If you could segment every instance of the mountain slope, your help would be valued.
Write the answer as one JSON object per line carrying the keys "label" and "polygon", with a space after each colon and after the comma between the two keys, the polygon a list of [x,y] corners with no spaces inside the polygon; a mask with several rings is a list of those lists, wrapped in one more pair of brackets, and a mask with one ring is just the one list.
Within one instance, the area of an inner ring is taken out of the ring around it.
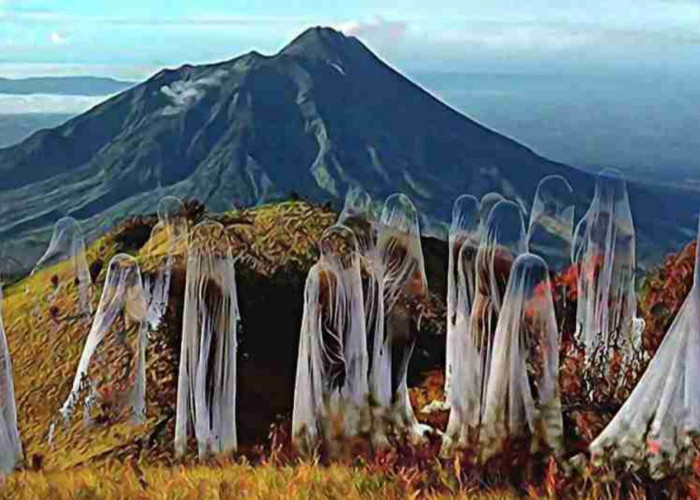
{"label": "mountain slope", "polygon": [[[409,195],[429,218],[448,220],[453,200],[464,191],[479,194],[495,189],[528,205],[542,175],[563,174],[576,189],[580,215],[592,193],[593,177],[565,165],[546,160],[525,147],[482,126],[451,109],[383,63],[358,40],[324,27],[309,29],[273,57],[253,52],[219,64],[165,70],[57,128],[38,132],[20,144],[0,151],[0,236],[27,259],[39,252],[47,237],[47,226],[65,213],[86,221],[89,230],[109,226],[126,213],[152,212],[162,194],[199,198],[215,211],[286,196],[293,191],[313,200],[340,203],[349,185],[361,185],[378,199],[400,190]],[[677,246],[686,241],[693,228],[692,213],[700,203],[700,196],[632,185],[632,200],[645,252],[658,251],[658,241]],[[677,224],[667,224],[666,209]]]}
{"label": "mountain slope", "polygon": [[56,127],[74,116],[69,114],[47,113],[28,113],[24,114],[0,115],[0,148],[9,146],[20,142],[38,130],[46,128]]}

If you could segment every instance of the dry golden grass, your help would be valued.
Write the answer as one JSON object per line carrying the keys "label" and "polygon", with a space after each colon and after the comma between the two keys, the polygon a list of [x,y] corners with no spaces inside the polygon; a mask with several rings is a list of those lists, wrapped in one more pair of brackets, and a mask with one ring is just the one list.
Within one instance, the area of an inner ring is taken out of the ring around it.
{"label": "dry golden grass", "polygon": [[444,498],[479,499],[504,499],[517,498],[514,492],[505,489],[490,492],[454,491],[424,491],[414,485],[409,478],[393,477],[369,472],[363,469],[337,465],[325,467],[309,462],[291,466],[257,465],[222,463],[184,467],[169,467],[153,466],[140,468],[111,462],[94,467],[73,469],[60,472],[18,472],[7,478],[5,486],[0,489],[0,498],[45,499],[96,499],[100,498],[125,499],[308,499],[322,498],[350,500],[372,498],[387,500],[411,498],[439,499]]}

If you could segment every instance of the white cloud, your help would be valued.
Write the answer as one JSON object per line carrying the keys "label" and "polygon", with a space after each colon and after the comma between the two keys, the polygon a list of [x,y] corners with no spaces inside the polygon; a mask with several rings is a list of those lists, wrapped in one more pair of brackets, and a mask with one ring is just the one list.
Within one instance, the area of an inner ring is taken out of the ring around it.
{"label": "white cloud", "polygon": [[69,114],[77,114],[82,113],[108,98],[110,96],[70,96],[46,94],[16,95],[4,94],[0,94],[0,115],[16,114],[50,113]]}
{"label": "white cloud", "polygon": [[66,43],[67,43],[68,39],[66,36],[56,31],[54,31],[49,35],[49,39],[53,45],[62,45]]}
{"label": "white cloud", "polygon": [[164,116],[177,114],[196,104],[205,94],[208,87],[214,87],[220,85],[222,79],[226,77],[228,73],[221,69],[208,76],[195,80],[178,80],[169,85],[162,86],[160,91],[171,100],[171,104],[165,107],[162,112]]}
{"label": "white cloud", "polygon": [[377,17],[372,21],[363,21],[353,20],[342,23],[336,26],[338,30],[349,36],[354,36],[376,42],[385,43],[397,43],[404,35],[407,28],[407,23],[403,21],[394,21],[385,19],[381,17]]}

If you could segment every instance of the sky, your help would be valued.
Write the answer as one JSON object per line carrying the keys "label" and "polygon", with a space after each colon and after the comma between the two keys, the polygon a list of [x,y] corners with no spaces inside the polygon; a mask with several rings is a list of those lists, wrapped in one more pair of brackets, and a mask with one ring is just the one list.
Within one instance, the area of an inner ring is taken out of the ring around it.
{"label": "sky", "polygon": [[267,54],[275,53],[305,28],[316,25],[330,26],[359,37],[383,59],[407,73],[424,71],[522,73],[576,72],[637,71],[681,74],[694,71],[700,61],[700,0],[608,0],[604,2],[585,0],[418,0],[356,0],[352,2],[281,0],[200,0],[193,2],[130,0],[0,0],[0,77],[87,74],[133,80],[143,79],[164,67],[220,61],[254,49]]}

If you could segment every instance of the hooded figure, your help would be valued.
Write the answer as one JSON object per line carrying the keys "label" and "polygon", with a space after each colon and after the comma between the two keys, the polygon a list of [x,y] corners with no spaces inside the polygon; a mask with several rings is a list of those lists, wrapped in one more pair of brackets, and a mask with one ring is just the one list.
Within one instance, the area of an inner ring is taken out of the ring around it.
{"label": "hooded figure", "polygon": [[77,289],[78,303],[73,314],[78,315],[90,316],[91,312],[92,286],[89,268],[87,262],[83,234],[79,223],[71,217],[64,217],[55,223],[50,243],[46,251],[32,270],[31,275],[53,266],[52,275],[45,278],[49,290],[48,299],[52,306],[60,293],[74,285]]}
{"label": "hooded figure", "polygon": [[358,244],[363,290],[365,318],[365,326],[367,337],[368,367],[369,388],[374,412],[373,417],[372,442],[376,449],[386,448],[389,444],[384,423],[384,413],[378,401],[390,401],[390,367],[388,362],[373,364],[376,352],[378,359],[385,359],[386,354],[384,331],[385,318],[384,311],[383,273],[381,259],[377,248],[378,226],[373,209],[370,195],[358,188],[348,190],[343,210],[339,217],[338,222],[351,229],[355,235]]}
{"label": "hooded figure", "polygon": [[149,304],[148,320],[151,330],[157,329],[167,309],[168,304],[171,278],[174,255],[187,243],[187,221],[184,215],[184,206],[179,199],[169,196],[161,200],[158,207],[158,215],[159,221],[154,227],[144,250],[149,261],[154,259],[157,263],[153,276],[145,275],[144,285],[148,294]]}
{"label": "hooded figure", "polygon": [[110,261],[100,301],[78,365],[71,392],[60,411],[65,421],[69,421],[79,400],[84,397],[86,422],[104,423],[130,415],[132,422],[141,423],[145,417],[145,358],[147,339],[147,304],[137,261],[127,254],[118,254]]}
{"label": "hooded figure", "polygon": [[623,353],[623,361],[629,361],[641,340],[641,329],[635,328],[636,301],[635,286],[635,233],[625,181],[617,171],[606,169],[597,175],[594,197],[588,210],[576,228],[573,246],[573,260],[578,266],[578,286],[576,322],[576,338],[585,348],[587,362],[597,372],[605,373],[612,350]]}
{"label": "hooded figure", "polygon": [[635,469],[645,465],[654,479],[659,479],[675,468],[689,466],[693,458],[693,440],[700,432],[700,384],[696,384],[700,362],[700,250],[700,233],[699,229],[696,248],[693,286],[643,375],[630,396],[609,424],[590,446],[594,461],[599,461],[606,455],[613,459],[624,461],[628,468]]}
{"label": "hooded figure", "polygon": [[563,177],[556,175],[550,175],[542,179],[538,185],[532,207],[527,235],[528,247],[529,251],[543,258],[551,272],[560,273],[571,266],[571,249],[573,233],[574,214],[573,191],[570,185]]}
{"label": "hooded figure", "polygon": [[466,447],[478,433],[491,363],[495,331],[512,266],[517,256],[526,251],[526,239],[521,208],[513,202],[502,200],[492,208],[487,220],[482,226],[479,248],[476,255],[476,286],[467,338],[463,350],[463,354],[457,374],[464,389],[457,392],[452,388],[454,397],[442,450],[443,454],[449,453],[453,446]]}
{"label": "hooded figure", "polygon": [[[575,271],[572,267],[571,255],[575,209],[573,201],[573,191],[570,185],[562,176],[552,175],[543,178],[538,185],[532,208],[527,235],[528,250],[544,259],[553,278],[560,276],[570,271]],[[566,282],[554,291],[555,308],[560,328],[564,326],[567,316],[567,295]],[[574,308],[574,304],[570,301],[570,307]],[[569,316],[573,318],[573,310]]]}
{"label": "hooded figure", "polygon": [[23,457],[22,447],[17,426],[17,417],[15,400],[12,363],[2,320],[2,276],[0,276],[0,477],[4,474],[12,471],[17,464],[22,461]]}
{"label": "hooded figure", "polygon": [[480,201],[479,208],[479,216],[480,226],[483,227],[487,220],[493,207],[499,202],[506,200],[500,193],[494,192],[490,192],[483,195]]}
{"label": "hooded figure", "polygon": [[186,452],[187,438],[193,427],[200,458],[210,455],[235,451],[237,447],[236,420],[236,364],[238,307],[234,264],[228,235],[223,225],[212,221],[204,221],[194,227],[190,236],[188,251],[181,351],[178,386],[175,437],[175,454],[181,456]]}
{"label": "hooded figure", "polygon": [[[474,196],[462,195],[454,203],[448,243],[449,248],[447,286],[447,328],[446,351],[445,386],[446,401],[451,405],[451,378],[455,370],[460,369],[455,365],[460,362],[468,335],[472,303],[474,299],[476,282],[475,267],[475,259],[479,243],[479,203]],[[464,387],[456,387],[456,393],[462,392]]]}
{"label": "hooded figure", "polygon": [[419,305],[427,295],[428,289],[421,245],[418,217],[415,207],[408,197],[402,194],[394,194],[387,198],[382,211],[378,241],[378,249],[381,265],[385,320],[384,336],[381,345],[373,351],[373,385],[379,407],[384,410],[386,421],[398,434],[407,431],[412,440],[421,440],[428,427],[418,423],[409,400],[407,384],[408,365],[417,340],[420,327],[420,316]]}
{"label": "hooded figure", "polygon": [[541,257],[526,252],[518,257],[513,266],[497,323],[482,415],[482,428],[479,436],[482,460],[487,460],[502,449],[507,442],[529,439],[529,451],[536,451],[542,448],[551,450],[558,454],[563,451],[563,427],[558,382],[559,337],[547,265]]}
{"label": "hooded figure", "polygon": [[177,224],[179,219],[185,218],[185,208],[183,203],[179,198],[172,196],[165,196],[158,201],[157,212],[158,221],[164,224]]}
{"label": "hooded figure", "polygon": [[375,340],[381,343],[383,327],[383,302],[381,298],[381,284],[379,278],[382,274],[377,249],[377,225],[372,208],[372,203],[369,193],[357,188],[348,190],[343,210],[339,216],[338,223],[352,230],[357,242],[359,263],[362,279],[365,315],[366,319],[367,347],[369,359],[368,371],[371,372],[371,361]]}
{"label": "hooded figure", "polygon": [[304,310],[301,328],[293,411],[292,429],[294,445],[303,451],[312,452],[321,441],[333,452],[338,442],[369,430],[369,411],[368,362],[362,289],[356,239],[352,231],[344,226],[336,225],[326,229],[320,240],[320,260],[309,270],[304,295]]}

